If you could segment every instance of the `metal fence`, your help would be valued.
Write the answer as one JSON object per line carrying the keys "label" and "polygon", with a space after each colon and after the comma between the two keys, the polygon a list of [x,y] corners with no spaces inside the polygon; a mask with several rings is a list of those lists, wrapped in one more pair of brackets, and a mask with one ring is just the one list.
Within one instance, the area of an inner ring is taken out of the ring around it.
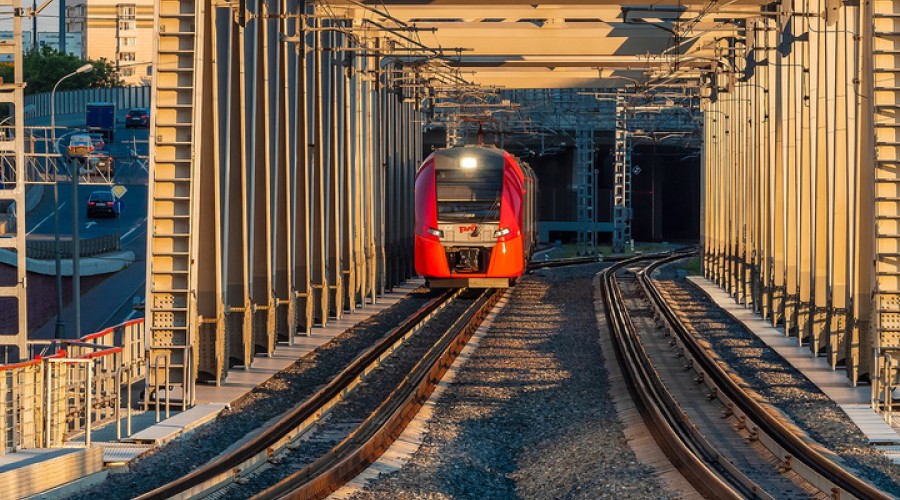
{"label": "metal fence", "polygon": [[31,448],[60,446],[67,440],[84,434],[86,446],[90,446],[90,433],[92,426],[121,419],[122,401],[128,400],[132,385],[145,377],[146,367],[143,318],[131,321],[73,340],[35,341],[30,343],[31,361],[8,365],[0,365],[0,454]]}
{"label": "metal fence", "polygon": [[[85,165],[57,152],[45,152],[54,150],[49,127],[34,126],[26,130],[25,182],[29,184],[63,182],[70,182],[72,172],[78,171],[80,184],[105,184],[122,183],[147,185],[149,155],[137,153],[147,147],[147,140],[134,138],[130,140],[117,142],[119,146],[114,150],[106,150],[102,152],[104,156],[109,162],[109,166],[102,168],[93,162]],[[3,156],[0,160],[0,183],[15,183],[17,171],[13,157]],[[6,129],[0,125],[0,135]]]}
{"label": "metal fence", "polygon": [[[85,113],[86,104],[94,102],[112,102],[117,105],[117,109],[138,108],[150,108],[150,87],[145,85],[140,87],[122,87],[60,91],[56,92],[55,99],[56,114]],[[51,113],[51,93],[39,93],[25,96],[24,102],[27,110],[26,119],[42,117],[49,117]]]}
{"label": "metal fence", "polygon": [[[117,251],[120,249],[120,239],[118,234],[108,234],[90,238],[79,238],[80,244],[80,257],[89,257],[100,254]],[[26,253],[29,258],[38,259],[55,259],[56,245],[54,238],[48,235],[29,237],[26,242]],[[60,259],[72,259],[73,250],[71,236],[62,237],[59,243]]]}

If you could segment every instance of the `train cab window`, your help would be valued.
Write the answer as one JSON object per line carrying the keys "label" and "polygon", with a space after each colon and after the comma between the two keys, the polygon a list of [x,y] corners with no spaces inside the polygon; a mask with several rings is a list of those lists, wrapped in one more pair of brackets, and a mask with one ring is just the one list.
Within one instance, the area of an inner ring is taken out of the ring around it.
{"label": "train cab window", "polygon": [[463,147],[445,150],[437,153],[435,160],[435,171],[438,220],[449,222],[465,222],[469,221],[496,222],[499,218],[503,179],[504,157],[502,151],[467,148]]}

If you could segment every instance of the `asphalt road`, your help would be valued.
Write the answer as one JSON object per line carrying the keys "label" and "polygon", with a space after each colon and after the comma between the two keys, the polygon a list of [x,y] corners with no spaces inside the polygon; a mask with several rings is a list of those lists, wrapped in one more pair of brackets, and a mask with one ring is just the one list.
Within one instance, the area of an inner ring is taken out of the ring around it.
{"label": "asphalt road", "polygon": [[[148,129],[125,129],[121,122],[115,132],[115,140],[103,147],[109,155],[122,160],[114,162],[114,177],[106,180],[100,176],[80,176],[77,201],[73,203],[71,182],[67,180],[58,184],[60,236],[68,239],[72,233],[73,212],[77,212],[80,239],[112,234],[119,234],[121,250],[131,250],[135,255],[135,262],[127,268],[110,275],[88,292],[82,294],[81,323],[81,335],[87,334],[142,315],[133,309],[133,297],[143,297],[146,272],[146,246],[148,191],[148,171],[145,163],[130,160],[134,149],[139,156],[148,156]],[[26,226],[29,237],[54,238],[54,191],[52,185],[46,185],[41,202],[27,215]],[[128,190],[122,198],[124,209],[117,217],[88,218],[86,214],[87,201],[92,191],[109,190],[115,185],[122,185]],[[59,152],[65,154],[68,136],[80,130],[72,128],[56,141]],[[34,338],[51,338],[53,333],[52,325],[46,325],[30,336]],[[75,316],[69,306],[62,316],[67,325],[72,325]],[[67,336],[71,336],[74,329],[67,326]]]}

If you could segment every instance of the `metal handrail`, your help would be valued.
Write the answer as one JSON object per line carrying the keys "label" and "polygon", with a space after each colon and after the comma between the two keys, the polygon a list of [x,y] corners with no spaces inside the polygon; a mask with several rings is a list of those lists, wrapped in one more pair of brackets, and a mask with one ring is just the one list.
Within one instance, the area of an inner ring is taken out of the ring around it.
{"label": "metal handrail", "polygon": [[[128,413],[125,417],[127,432],[131,434],[131,392],[123,399],[121,383],[127,382],[129,388],[139,379],[145,377],[146,353],[141,336],[143,319],[136,319],[73,339],[28,342],[35,353],[34,359],[0,366],[5,397],[3,407],[7,416],[0,421],[0,432],[5,438],[0,444],[0,453],[26,448],[60,446],[71,432],[84,430],[84,423],[89,427],[86,439],[90,441],[90,432],[97,422],[117,419],[117,435],[121,436],[121,401],[128,399]],[[74,405],[65,404],[67,391],[73,391]],[[85,385],[90,396],[85,408],[83,398]],[[67,366],[72,363],[78,364],[73,373]],[[170,400],[167,414],[171,412]]]}
{"label": "metal handrail", "polygon": [[[154,378],[153,392],[155,395],[155,413],[156,423],[160,422],[160,386],[159,382],[160,378],[159,373],[160,365],[159,361],[162,359],[162,364],[164,372],[165,406],[166,419],[170,417],[170,394],[169,387],[170,383],[169,374],[170,362],[168,354],[159,354],[154,358],[153,367],[153,380]],[[149,390],[145,396],[145,412],[149,405],[150,392]]]}
{"label": "metal handrail", "polygon": [[[126,436],[132,435],[132,385],[133,381],[132,377],[133,367],[133,363],[126,367],[121,365],[116,372],[116,403],[115,410],[116,432],[116,439],[119,440],[122,438],[121,431],[121,396],[122,386],[125,385],[127,397],[126,428]],[[122,380],[127,374],[127,382]]]}

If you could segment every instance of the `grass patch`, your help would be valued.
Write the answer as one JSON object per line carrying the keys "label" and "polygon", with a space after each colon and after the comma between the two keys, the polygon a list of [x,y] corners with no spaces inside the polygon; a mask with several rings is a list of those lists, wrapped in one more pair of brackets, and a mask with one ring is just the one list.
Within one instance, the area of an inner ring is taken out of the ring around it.
{"label": "grass patch", "polygon": [[699,256],[696,255],[682,261],[681,268],[685,270],[688,275],[703,275],[703,271],[701,261]]}

